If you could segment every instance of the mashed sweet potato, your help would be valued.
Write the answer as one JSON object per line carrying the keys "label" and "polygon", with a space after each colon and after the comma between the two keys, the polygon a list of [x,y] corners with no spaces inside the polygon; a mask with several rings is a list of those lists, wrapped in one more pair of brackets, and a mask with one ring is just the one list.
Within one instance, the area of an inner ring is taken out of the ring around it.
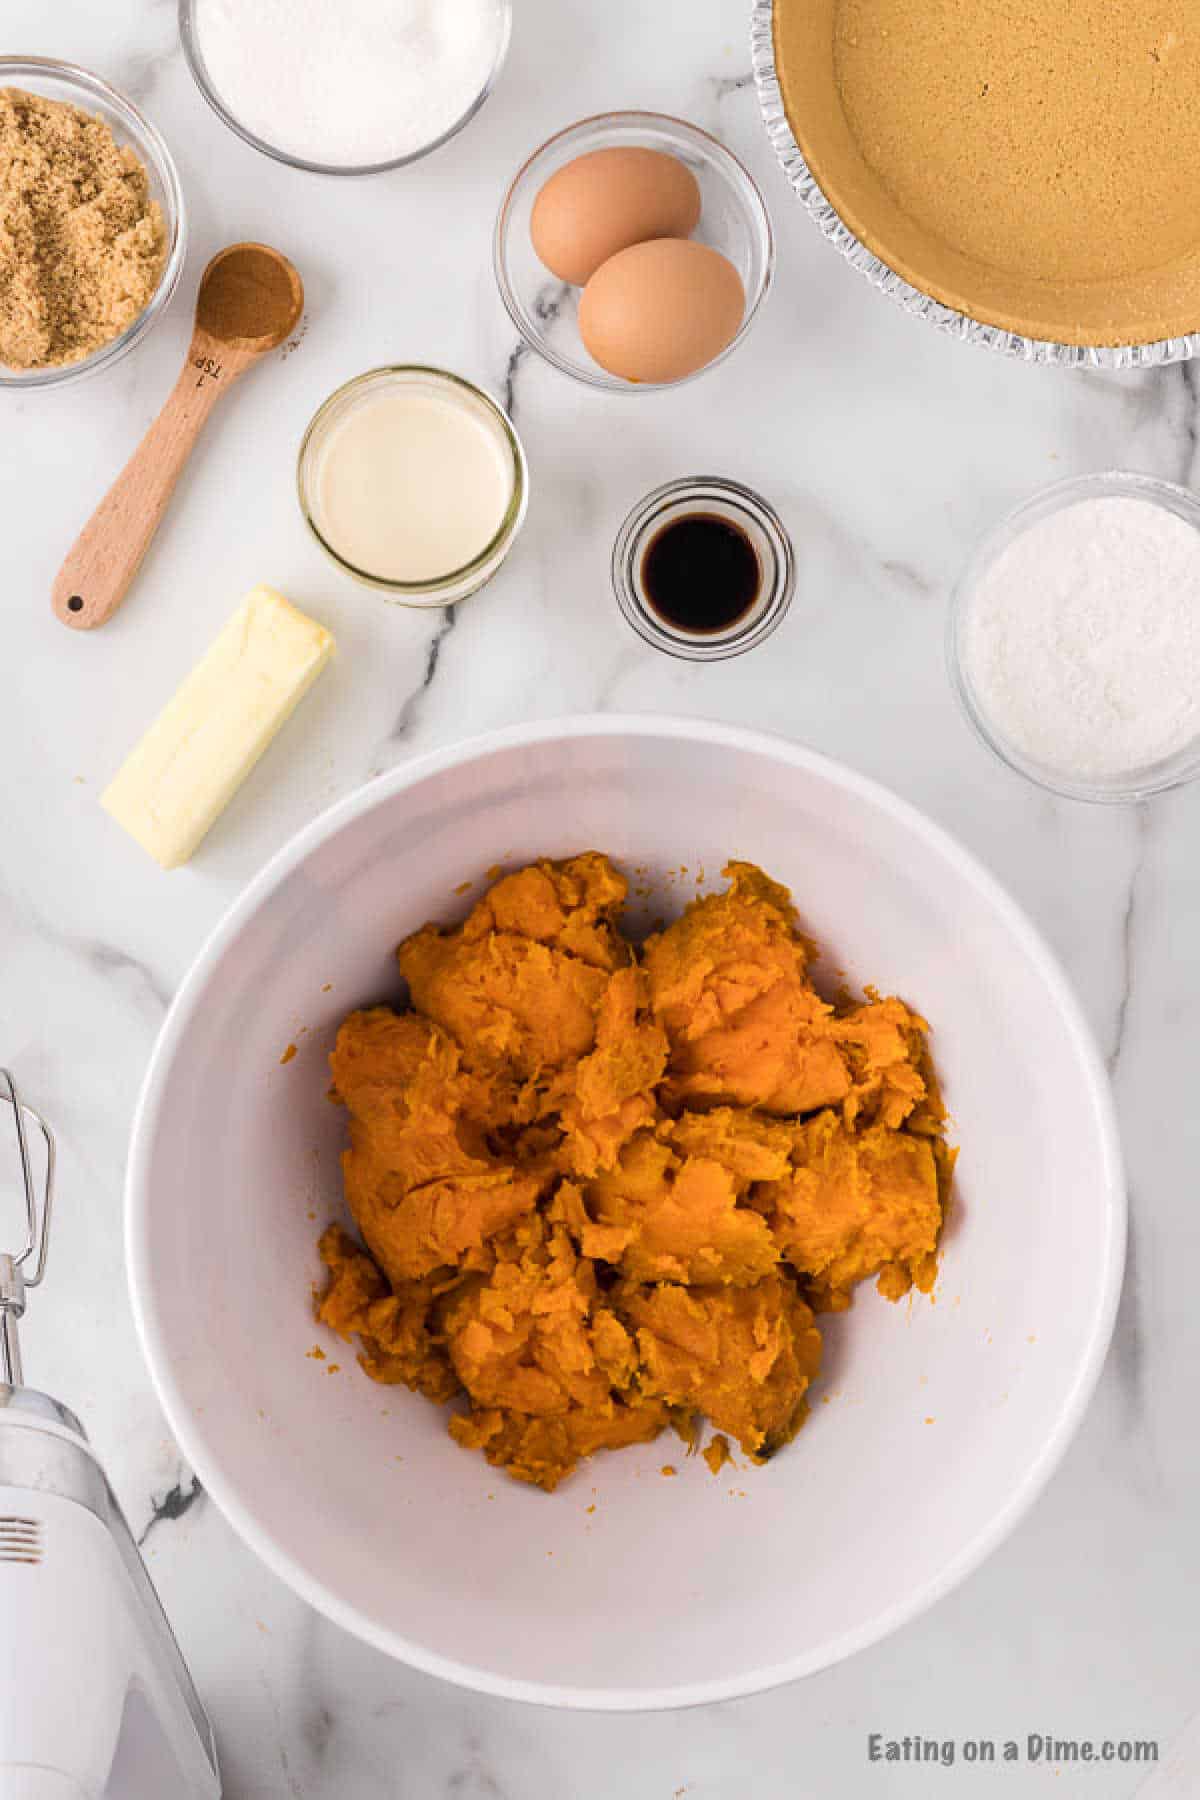
{"label": "mashed sweet potato", "polygon": [[703,1418],[760,1462],[789,1442],[803,1423],[822,1354],[816,1313],[848,1307],[854,1285],[873,1277],[888,1298],[931,1286],[953,1164],[922,1019],[895,997],[831,1003],[817,992],[809,973],[816,950],[798,929],[789,893],[751,865],[729,864],[727,891],[698,900],[637,950],[619,930],[627,883],[604,856],[592,852],[557,864],[542,862],[498,880],[458,928],[425,927],[398,948],[411,1007],[358,1010],[343,1023],[332,1058],[333,1095],[350,1114],[344,1193],[366,1249],[335,1224],[320,1239],[329,1278],[318,1316],[337,1333],[360,1339],[362,1368],[376,1381],[404,1384],[437,1403],[460,1399],[450,1433],[517,1478],[551,1489],[593,1451],[646,1441],[671,1424],[691,1443]]}

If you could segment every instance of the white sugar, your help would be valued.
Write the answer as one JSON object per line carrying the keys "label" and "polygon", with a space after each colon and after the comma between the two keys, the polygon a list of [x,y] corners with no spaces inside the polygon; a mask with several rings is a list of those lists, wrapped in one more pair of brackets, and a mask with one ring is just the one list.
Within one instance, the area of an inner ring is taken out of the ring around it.
{"label": "white sugar", "polygon": [[228,111],[246,129],[272,147],[308,162],[340,167],[372,165],[413,154],[440,138],[460,120],[487,82],[499,51],[504,20],[500,0],[195,0],[196,39],[212,85]]}
{"label": "white sugar", "polygon": [[962,641],[963,666],[982,710],[1003,740],[1051,773],[1101,781],[1143,770],[1185,747],[1200,731],[1200,533],[1165,507],[1144,499],[1116,496],[1077,502],[1031,525],[1003,550],[982,579],[969,608]]}

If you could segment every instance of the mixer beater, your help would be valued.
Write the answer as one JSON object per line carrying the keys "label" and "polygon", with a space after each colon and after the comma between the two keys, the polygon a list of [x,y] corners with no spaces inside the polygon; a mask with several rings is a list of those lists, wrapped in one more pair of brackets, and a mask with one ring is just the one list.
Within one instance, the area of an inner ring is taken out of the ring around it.
{"label": "mixer beater", "polygon": [[0,1130],[11,1112],[24,1223],[16,1250],[0,1250],[0,1795],[6,1800],[218,1800],[221,1792],[213,1734],[167,1620],[110,1485],[75,1415],[52,1396],[24,1386],[18,1330],[28,1294],[44,1277],[55,1173],[55,1144],[47,1122],[21,1099],[11,1075],[0,1068]]}

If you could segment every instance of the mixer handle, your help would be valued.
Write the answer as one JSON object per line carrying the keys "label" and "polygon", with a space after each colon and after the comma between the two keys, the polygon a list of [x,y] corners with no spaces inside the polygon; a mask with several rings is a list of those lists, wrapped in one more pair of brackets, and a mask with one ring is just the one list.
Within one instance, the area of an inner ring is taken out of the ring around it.
{"label": "mixer handle", "polygon": [[[13,1253],[0,1249],[0,1382],[12,1387],[21,1386],[22,1374],[16,1326],[25,1309],[25,1290],[39,1285],[44,1275],[54,1188],[55,1148],[53,1136],[43,1117],[23,1102],[10,1072],[0,1068],[0,1099],[12,1108],[25,1204],[26,1223],[23,1243]],[[42,1134],[45,1154],[44,1175],[39,1196],[29,1144],[29,1126],[35,1126]]]}

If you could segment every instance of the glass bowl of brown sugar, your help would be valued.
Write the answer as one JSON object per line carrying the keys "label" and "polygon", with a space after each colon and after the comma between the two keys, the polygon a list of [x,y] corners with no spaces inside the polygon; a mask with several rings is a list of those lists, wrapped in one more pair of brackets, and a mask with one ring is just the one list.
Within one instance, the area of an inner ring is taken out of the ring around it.
{"label": "glass bowl of brown sugar", "polygon": [[[91,135],[92,146],[112,155],[106,132],[132,173],[134,163],[145,173],[146,232],[154,230],[161,256],[144,304],[133,315],[107,298],[99,271],[95,291],[82,299],[74,267],[71,280],[63,283],[64,258],[37,256],[38,243],[31,243],[25,279],[0,302],[0,389],[42,389],[61,386],[112,365],[138,344],[163,314],[178,284],[186,253],[186,215],[179,176],[169,150],[155,127],[106,80],[76,65],[50,58],[0,55],[0,176],[7,160],[31,156],[49,182],[55,178],[54,116],[61,107],[74,108],[104,129]],[[30,219],[8,219],[0,206],[0,226],[17,227],[18,238],[29,231]],[[53,112],[25,105],[24,96],[52,104]],[[4,205],[21,207],[19,194]]]}

